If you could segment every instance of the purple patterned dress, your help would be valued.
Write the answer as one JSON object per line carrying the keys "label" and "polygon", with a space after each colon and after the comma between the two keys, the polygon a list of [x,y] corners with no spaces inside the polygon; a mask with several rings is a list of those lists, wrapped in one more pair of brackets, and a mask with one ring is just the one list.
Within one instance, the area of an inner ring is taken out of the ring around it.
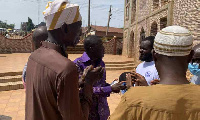
{"label": "purple patterned dress", "polygon": [[[107,82],[106,84],[106,71],[105,69],[103,76],[103,78],[95,83],[93,87],[93,103],[92,107],[90,111],[89,118],[89,120],[107,120],[107,119],[110,114],[109,108],[108,106],[107,97],[109,97],[111,92],[112,92],[111,87]],[[79,73],[79,79],[83,73],[84,69],[88,66],[91,65],[91,61],[85,51],[83,54],[83,55],[75,60],[74,61],[75,64],[77,65]],[[105,67],[105,64],[101,59],[100,64],[103,67]],[[97,64],[96,66],[98,66]]]}

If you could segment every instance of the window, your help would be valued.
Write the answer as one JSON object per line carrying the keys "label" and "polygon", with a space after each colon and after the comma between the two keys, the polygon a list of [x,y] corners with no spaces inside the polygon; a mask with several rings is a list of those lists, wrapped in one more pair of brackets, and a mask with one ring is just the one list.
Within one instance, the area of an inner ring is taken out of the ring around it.
{"label": "window", "polygon": [[127,5],[126,8],[126,20],[130,19],[129,18],[129,5]]}
{"label": "window", "polygon": [[129,2],[129,0],[126,0],[126,4],[130,3]]}
{"label": "window", "polygon": [[132,8],[132,12],[131,17],[132,15],[131,22],[132,23],[136,22],[135,21],[136,13],[136,0],[133,0]]}
{"label": "window", "polygon": [[143,28],[142,27],[140,34],[140,44],[141,42],[141,41],[145,39],[145,32]]}
{"label": "window", "polygon": [[135,56],[134,55],[134,42],[135,38],[133,37],[135,37],[133,31],[131,35],[131,40],[130,45],[131,43],[130,47],[131,45],[131,57]]}
{"label": "window", "polygon": [[168,3],[168,0],[161,0],[161,4],[162,6]]}
{"label": "window", "polygon": [[156,36],[157,32],[158,27],[157,29],[157,23],[155,22],[153,22],[151,26],[151,36]]}
{"label": "window", "polygon": [[164,17],[160,19],[160,30],[161,30],[166,27],[167,27],[167,17]]}
{"label": "window", "polygon": [[153,8],[154,10],[158,8],[159,6],[159,0],[153,0]]}

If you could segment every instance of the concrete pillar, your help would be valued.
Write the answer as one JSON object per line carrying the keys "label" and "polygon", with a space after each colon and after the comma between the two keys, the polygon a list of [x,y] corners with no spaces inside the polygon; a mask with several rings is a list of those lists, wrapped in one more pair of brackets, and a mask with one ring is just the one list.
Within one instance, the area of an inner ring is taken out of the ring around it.
{"label": "concrete pillar", "polygon": [[[129,26],[128,30],[128,34],[127,38],[128,42],[127,40],[128,46],[127,44],[128,49],[127,50],[127,54],[130,59],[131,55],[131,40],[130,42],[131,38],[131,37],[130,33],[131,29]],[[131,25],[131,20],[132,8],[131,10],[132,6],[132,2],[133,4],[132,0],[128,1],[130,2],[129,5],[129,18],[128,23],[130,27]]]}
{"label": "concrete pillar", "polygon": [[116,51],[117,43],[116,38],[113,38],[113,44],[114,42],[113,51],[113,55],[116,55]]}
{"label": "concrete pillar", "polygon": [[167,26],[169,26],[173,25],[173,14],[174,4],[174,0],[172,0],[168,2],[168,8],[167,21]]}

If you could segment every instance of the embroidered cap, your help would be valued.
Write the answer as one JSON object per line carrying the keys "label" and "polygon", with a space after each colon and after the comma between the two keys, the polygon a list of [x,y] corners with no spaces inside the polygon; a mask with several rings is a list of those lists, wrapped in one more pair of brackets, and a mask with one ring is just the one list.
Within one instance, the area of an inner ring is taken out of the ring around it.
{"label": "embroidered cap", "polygon": [[190,32],[190,31],[185,28],[178,26],[170,26],[163,29],[159,32],[157,34],[155,38],[154,45],[154,49],[156,53],[168,56],[184,56],[189,55],[193,45],[193,38]]}
{"label": "embroidered cap", "polygon": [[79,6],[76,4],[71,4],[67,1],[69,0],[55,0],[55,1],[47,3],[46,9],[43,13],[45,17],[44,17],[46,21],[47,30],[52,30],[60,28],[64,23],[69,24],[71,24],[82,20],[82,18],[79,11]]}

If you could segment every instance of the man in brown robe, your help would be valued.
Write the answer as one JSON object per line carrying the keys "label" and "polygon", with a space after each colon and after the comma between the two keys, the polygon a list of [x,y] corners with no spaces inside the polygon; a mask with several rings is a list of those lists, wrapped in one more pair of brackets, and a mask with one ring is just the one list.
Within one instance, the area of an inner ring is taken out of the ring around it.
{"label": "man in brown robe", "polygon": [[27,67],[26,98],[25,119],[28,120],[88,120],[89,111],[92,101],[92,87],[95,82],[102,77],[104,69],[100,67],[93,68],[92,66],[87,67],[84,72],[83,76],[85,80],[83,91],[83,96],[80,101],[79,95],[78,82],[78,73],[77,68],[73,62],[66,57],[65,50],[66,46],[74,46],[79,42],[81,32],[80,28],[82,23],[78,5],[71,4],[66,0],[56,0],[53,2],[49,2],[44,12],[45,18],[47,24],[48,36],[47,40],[43,42],[41,47],[32,53],[28,60]]}

